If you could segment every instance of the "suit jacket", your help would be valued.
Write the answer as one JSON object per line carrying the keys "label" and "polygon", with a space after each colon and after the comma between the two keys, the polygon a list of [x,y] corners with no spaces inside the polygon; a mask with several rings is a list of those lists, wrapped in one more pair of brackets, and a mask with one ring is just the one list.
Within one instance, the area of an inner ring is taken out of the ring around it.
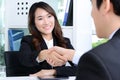
{"label": "suit jacket", "polygon": [[79,62],[78,67],[76,80],[120,80],[120,29],[114,34],[113,38],[108,41],[108,42],[101,45],[89,51],[82,56]]}
{"label": "suit jacket", "polygon": [[[52,66],[50,65],[45,61],[38,63],[36,60],[37,57],[40,52],[41,51],[37,51],[34,46],[32,40],[33,40],[33,36],[31,35],[27,35],[29,36],[24,36],[21,41],[20,54],[19,61],[20,59],[21,64],[28,68],[26,75],[32,74],[41,70],[42,69],[52,69]],[[72,67],[68,66],[64,66],[66,65],[59,67],[54,67],[55,71],[56,69],[57,76],[71,76],[75,75],[76,70],[76,66],[72,65]],[[41,50],[48,49],[46,44],[43,38],[42,41],[42,42],[40,46],[41,46]],[[67,48],[72,49],[73,49],[73,46],[71,44],[69,39],[68,38],[64,38],[67,42]],[[53,38],[54,47],[55,46],[59,45],[58,44],[58,42],[56,38]],[[70,63],[72,63],[71,61]]]}

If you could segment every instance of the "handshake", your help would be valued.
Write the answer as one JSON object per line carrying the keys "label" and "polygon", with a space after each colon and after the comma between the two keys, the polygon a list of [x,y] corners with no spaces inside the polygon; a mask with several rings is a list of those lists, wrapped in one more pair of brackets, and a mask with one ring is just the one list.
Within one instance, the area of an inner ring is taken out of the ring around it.
{"label": "handshake", "polygon": [[72,61],[73,55],[74,57],[75,50],[71,49],[66,49],[61,47],[55,46],[49,49],[43,50],[39,53],[38,58],[41,62],[42,61],[46,60],[48,64],[49,63],[51,66],[55,67],[57,66],[61,66],[65,64],[66,64],[67,61]]}

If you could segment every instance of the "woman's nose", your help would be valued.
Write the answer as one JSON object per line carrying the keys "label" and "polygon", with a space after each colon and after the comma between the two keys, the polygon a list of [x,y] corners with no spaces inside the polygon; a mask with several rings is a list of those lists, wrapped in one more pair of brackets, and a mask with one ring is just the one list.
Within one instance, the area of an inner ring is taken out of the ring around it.
{"label": "woman's nose", "polygon": [[44,19],[44,24],[48,24],[49,22],[47,18]]}

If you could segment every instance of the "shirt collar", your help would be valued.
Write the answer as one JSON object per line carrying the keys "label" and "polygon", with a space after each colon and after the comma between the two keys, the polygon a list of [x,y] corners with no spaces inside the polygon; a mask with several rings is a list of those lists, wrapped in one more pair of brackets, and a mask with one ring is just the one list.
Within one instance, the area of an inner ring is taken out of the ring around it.
{"label": "shirt collar", "polygon": [[49,41],[44,38],[46,44],[48,48],[48,49],[52,47],[53,47],[53,39],[49,40]]}
{"label": "shirt collar", "polygon": [[117,28],[116,30],[112,32],[112,33],[109,37],[109,39],[112,39],[113,35],[119,30]]}

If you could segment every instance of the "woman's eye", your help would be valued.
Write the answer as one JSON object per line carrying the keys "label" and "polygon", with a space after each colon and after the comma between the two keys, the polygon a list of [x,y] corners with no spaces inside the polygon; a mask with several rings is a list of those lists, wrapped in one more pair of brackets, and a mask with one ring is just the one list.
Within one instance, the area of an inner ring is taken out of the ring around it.
{"label": "woman's eye", "polygon": [[40,20],[42,20],[42,18],[37,19]]}
{"label": "woman's eye", "polygon": [[51,16],[52,15],[47,16],[50,18]]}

